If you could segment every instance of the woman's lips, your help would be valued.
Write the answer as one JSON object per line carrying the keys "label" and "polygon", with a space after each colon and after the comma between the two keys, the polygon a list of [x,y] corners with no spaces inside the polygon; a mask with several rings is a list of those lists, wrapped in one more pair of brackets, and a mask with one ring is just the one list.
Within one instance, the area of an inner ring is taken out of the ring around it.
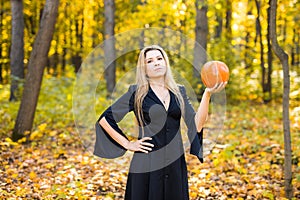
{"label": "woman's lips", "polygon": [[163,67],[158,67],[154,69],[154,71],[158,71],[163,69]]}

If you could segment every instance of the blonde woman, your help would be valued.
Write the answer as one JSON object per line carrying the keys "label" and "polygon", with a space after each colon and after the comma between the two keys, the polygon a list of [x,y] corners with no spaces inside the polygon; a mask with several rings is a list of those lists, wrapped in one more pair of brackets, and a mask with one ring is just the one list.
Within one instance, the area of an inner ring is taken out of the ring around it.
{"label": "blonde woman", "polygon": [[[96,124],[96,141],[94,150],[94,154],[100,157],[109,158],[113,158],[121,156],[128,150],[134,152],[129,171],[125,195],[125,200],[189,200],[187,173],[187,169],[180,129],[180,120],[182,116],[188,128],[188,136],[191,143],[190,153],[197,156],[202,163],[202,128],[207,117],[210,98],[212,93],[221,91],[225,87],[227,83],[222,83],[212,88],[206,88],[199,106],[196,113],[189,101],[184,87],[177,84],[174,80],[172,75],[168,57],[165,51],[159,45],[152,45],[142,49],[139,55],[137,66],[136,80],[136,84],[129,87],[128,92],[123,95],[102,114]],[[129,141],[117,124],[127,113],[132,111],[133,111],[139,124],[139,137],[135,140]]]}

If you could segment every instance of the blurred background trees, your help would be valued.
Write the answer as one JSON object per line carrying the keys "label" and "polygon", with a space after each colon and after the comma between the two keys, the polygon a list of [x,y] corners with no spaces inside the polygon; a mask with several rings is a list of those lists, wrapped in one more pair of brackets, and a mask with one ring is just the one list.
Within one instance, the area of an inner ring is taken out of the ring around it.
{"label": "blurred background trees", "polygon": [[[13,134],[16,141],[26,135],[26,131],[31,131],[43,77],[48,81],[54,79],[40,91],[54,98],[62,105],[49,105],[47,99],[42,99],[44,106],[50,108],[53,116],[42,116],[45,123],[49,122],[54,127],[62,121],[72,123],[70,117],[62,119],[61,107],[71,107],[64,100],[70,101],[71,93],[70,88],[85,58],[99,45],[104,43],[104,66],[108,66],[104,78],[107,84],[100,86],[105,97],[110,97],[118,80],[127,72],[136,66],[137,56],[137,50],[122,54],[123,50],[113,36],[119,34],[136,29],[145,29],[157,27],[176,31],[181,34],[170,35],[167,41],[162,38],[161,42],[177,44],[176,51],[169,52],[172,67],[182,75],[193,87],[199,98],[203,89],[198,72],[203,63],[209,60],[221,60],[227,64],[231,72],[230,83],[226,89],[228,104],[235,104],[247,101],[251,102],[269,104],[273,102],[280,103],[284,100],[290,102],[282,109],[285,111],[290,108],[294,117],[293,122],[298,120],[300,111],[299,107],[300,97],[299,81],[300,65],[300,4],[298,0],[280,1],[276,2],[276,23],[271,11],[271,1],[253,0],[167,0],[163,1],[155,0],[98,0],[80,1],[60,0],[57,13],[53,10],[43,17],[48,8],[57,6],[49,4],[59,1],[0,0],[0,89],[10,87],[9,95],[0,95],[19,106],[18,110],[13,110],[15,122]],[[149,35],[142,31],[138,38],[128,40],[126,45],[142,47],[149,44]],[[289,59],[284,64],[290,68],[283,68],[279,58],[274,55],[272,48],[274,41],[284,50]],[[195,69],[180,57],[189,48],[193,48],[192,58]],[[190,47],[188,42],[183,36],[199,43],[208,54],[204,56],[198,46]],[[7,124],[0,126],[8,129],[13,129],[9,119]],[[54,89],[65,87],[63,95]],[[50,15],[56,19],[47,19]],[[284,112],[286,120],[289,114]],[[133,36],[128,32],[128,39]],[[285,90],[288,84],[290,91]],[[289,121],[285,121],[285,127]]]}
{"label": "blurred background trees", "polygon": [[[97,0],[91,0],[87,2],[72,2],[68,0],[61,0],[55,30],[47,60],[46,73],[55,77],[59,77],[74,71],[78,71],[83,60],[95,47],[103,42],[111,34],[117,34],[137,28],[158,27],[167,28],[177,31],[198,42],[206,49],[210,58],[224,61],[228,64],[232,72],[232,76],[242,77],[245,84],[232,84],[228,93],[231,100],[252,99],[267,102],[273,99],[279,99],[282,94],[282,77],[278,59],[274,57],[270,48],[269,23],[269,3],[265,1],[253,0],[238,1],[234,0],[195,0],[166,1],[162,2],[154,0],[150,1],[132,0],[116,1],[110,12],[114,12],[114,21],[105,10],[105,1]],[[22,73],[16,73],[16,65],[21,69],[23,63],[25,74],[27,73],[29,59],[37,32],[39,28],[43,7],[46,2],[23,0],[24,20],[18,20],[19,24],[14,27],[14,20],[22,18],[21,11],[16,19],[13,12],[14,6],[21,5],[21,1],[14,0],[10,1],[0,0],[1,9],[0,14],[0,80],[2,84],[11,83],[14,91],[15,85],[15,77],[23,79]],[[293,72],[299,72],[300,59],[299,6],[299,1],[279,1],[278,5],[277,24],[278,40],[289,55],[289,62]],[[129,68],[135,66],[136,54],[128,54],[116,60],[116,80]],[[24,23],[24,59],[22,59],[22,49],[14,47],[16,42],[22,42],[22,23]],[[185,49],[187,44],[183,41],[178,48],[177,57]],[[131,40],[128,45],[139,43],[143,47],[145,40]],[[174,59],[172,64],[179,70],[185,68]],[[20,99],[20,93],[15,98],[12,90],[11,99]],[[232,82],[241,83],[237,78],[231,78]],[[113,29],[105,25],[114,22]],[[110,76],[110,82],[114,82],[114,78]],[[120,50],[116,44],[115,51]],[[199,62],[194,55],[195,63]],[[16,35],[21,36],[15,40]],[[183,38],[173,38],[179,40]],[[20,52],[15,53],[16,49]]]}

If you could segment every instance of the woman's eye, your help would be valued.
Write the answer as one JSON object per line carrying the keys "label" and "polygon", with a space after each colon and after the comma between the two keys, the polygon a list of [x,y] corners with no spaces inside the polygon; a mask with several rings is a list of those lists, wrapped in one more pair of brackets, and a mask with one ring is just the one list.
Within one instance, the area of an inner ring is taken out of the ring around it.
{"label": "woman's eye", "polygon": [[148,60],[147,63],[151,63],[152,61],[153,60]]}
{"label": "woman's eye", "polygon": [[158,58],[158,60],[162,60],[162,58]]}

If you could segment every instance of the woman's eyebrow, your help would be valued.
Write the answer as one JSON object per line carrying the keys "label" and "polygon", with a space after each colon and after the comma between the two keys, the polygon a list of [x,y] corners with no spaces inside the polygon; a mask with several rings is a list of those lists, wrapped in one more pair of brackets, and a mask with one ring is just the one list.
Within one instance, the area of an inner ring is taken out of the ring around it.
{"label": "woman's eyebrow", "polygon": [[[149,60],[155,58],[153,57],[149,57],[151,58],[146,58],[146,60]],[[158,55],[158,56],[155,57],[157,58],[162,57],[162,55]]]}

